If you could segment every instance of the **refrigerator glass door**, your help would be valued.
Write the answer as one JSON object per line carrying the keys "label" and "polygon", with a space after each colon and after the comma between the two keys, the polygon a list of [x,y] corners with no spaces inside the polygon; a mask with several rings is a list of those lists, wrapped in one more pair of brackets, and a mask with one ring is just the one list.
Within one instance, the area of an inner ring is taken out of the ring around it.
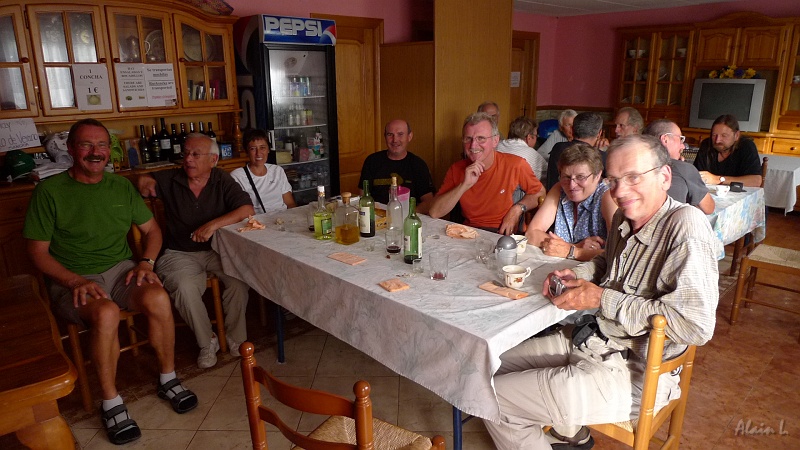
{"label": "refrigerator glass door", "polygon": [[315,200],[317,184],[326,185],[326,194],[331,195],[339,194],[330,192],[330,168],[329,153],[326,147],[329,135],[329,106],[326,51],[269,49],[269,78],[271,83],[269,96],[272,100],[273,144],[277,163],[282,166],[293,189],[294,196],[299,205]]}

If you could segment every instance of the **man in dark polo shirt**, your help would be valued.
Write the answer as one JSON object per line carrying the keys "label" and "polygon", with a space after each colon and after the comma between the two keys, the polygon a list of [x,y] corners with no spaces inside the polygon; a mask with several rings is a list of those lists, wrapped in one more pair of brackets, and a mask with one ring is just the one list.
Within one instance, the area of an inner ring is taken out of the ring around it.
{"label": "man in dark polo shirt", "polygon": [[218,338],[212,331],[210,320],[201,298],[206,286],[207,271],[217,275],[224,285],[223,304],[225,311],[225,327],[231,356],[239,357],[238,345],[246,340],[245,314],[249,287],[239,280],[224,274],[219,255],[211,249],[210,239],[217,229],[240,221],[255,213],[250,197],[228,173],[215,167],[219,157],[219,146],[204,134],[192,133],[185,140],[183,168],[156,172],[139,177],[137,185],[141,195],[159,197],[164,204],[166,223],[165,253],[157,260],[156,269],[180,314],[194,331],[200,351],[197,363],[200,368],[208,368],[217,364]]}

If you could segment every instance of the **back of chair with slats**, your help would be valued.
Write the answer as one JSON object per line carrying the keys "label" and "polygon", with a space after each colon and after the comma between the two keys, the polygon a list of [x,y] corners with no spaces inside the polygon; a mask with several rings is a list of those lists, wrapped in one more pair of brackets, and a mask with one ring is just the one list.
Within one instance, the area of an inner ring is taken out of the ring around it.
{"label": "back of chair with slats", "polygon": [[[676,449],[679,445],[689,392],[696,346],[691,345],[679,356],[667,361],[663,361],[663,351],[666,339],[665,333],[667,322],[664,316],[656,315],[651,320],[652,328],[650,332],[643,389],[638,420],[638,423],[626,422],[615,424],[602,424],[589,426],[593,429],[633,447],[636,450],[648,450],[651,440],[659,444],[661,449]],[[660,374],[674,371],[682,366],[680,378],[681,397],[671,402],[654,415],[654,408]],[[653,436],[668,418],[670,422],[667,439],[663,441]]]}

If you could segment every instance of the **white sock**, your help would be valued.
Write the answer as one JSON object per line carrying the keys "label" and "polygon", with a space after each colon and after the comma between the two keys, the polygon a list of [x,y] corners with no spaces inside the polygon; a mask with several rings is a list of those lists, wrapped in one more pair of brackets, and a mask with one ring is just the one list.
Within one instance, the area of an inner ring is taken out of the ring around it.
{"label": "white sock", "polygon": [[[171,372],[166,374],[159,374],[159,380],[161,386],[168,382],[176,378],[176,371]],[[178,384],[165,392],[168,399],[172,399],[176,395],[184,390],[181,384]]]}
{"label": "white sock", "polygon": [[[123,401],[120,395],[118,395],[111,399],[102,401],[102,408],[104,412],[109,410],[119,405],[123,405]],[[107,427],[110,427],[117,423],[129,418],[129,415],[125,412],[120,413],[107,420]]]}

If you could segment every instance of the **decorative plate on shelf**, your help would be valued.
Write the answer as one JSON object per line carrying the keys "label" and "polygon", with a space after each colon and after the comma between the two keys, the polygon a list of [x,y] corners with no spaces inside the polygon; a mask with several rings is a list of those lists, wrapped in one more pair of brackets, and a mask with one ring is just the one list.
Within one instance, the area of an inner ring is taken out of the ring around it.
{"label": "decorative plate on shelf", "polygon": [[663,80],[667,77],[668,73],[668,72],[667,68],[662,66],[659,70],[658,75],[658,80]]}
{"label": "decorative plate on shelf", "polygon": [[202,46],[201,47],[200,33],[195,30],[191,31],[184,31],[183,38],[184,56],[190,61],[199,62],[203,61]]}
{"label": "decorative plate on shelf", "polygon": [[154,30],[147,35],[145,39],[145,46],[147,61],[154,62],[161,62],[166,61],[165,50],[162,30]]}

